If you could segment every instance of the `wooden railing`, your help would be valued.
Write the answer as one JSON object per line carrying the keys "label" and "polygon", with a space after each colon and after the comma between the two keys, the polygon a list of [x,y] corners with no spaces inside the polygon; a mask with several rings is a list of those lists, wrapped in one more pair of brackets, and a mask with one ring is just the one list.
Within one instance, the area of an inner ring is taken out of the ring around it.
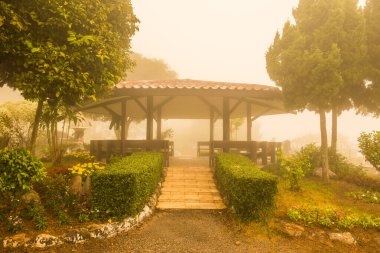
{"label": "wooden railing", "polygon": [[248,157],[255,163],[264,165],[268,164],[268,160],[271,163],[275,163],[277,159],[277,151],[281,148],[282,144],[281,142],[268,142],[264,141],[260,142],[254,141],[213,141],[211,142],[198,142],[198,154],[201,155],[206,153],[208,148],[210,166],[213,167],[214,165],[214,154],[221,152],[235,153],[244,155]]}
{"label": "wooden railing", "polygon": [[110,159],[111,155],[129,155],[136,152],[148,151],[159,152],[163,152],[166,166],[170,165],[169,164],[169,158],[170,148],[168,140],[153,140],[149,141],[143,140],[126,140],[122,142],[121,140],[91,140],[90,147],[90,153],[95,156],[97,160],[101,161],[104,160],[108,163]]}

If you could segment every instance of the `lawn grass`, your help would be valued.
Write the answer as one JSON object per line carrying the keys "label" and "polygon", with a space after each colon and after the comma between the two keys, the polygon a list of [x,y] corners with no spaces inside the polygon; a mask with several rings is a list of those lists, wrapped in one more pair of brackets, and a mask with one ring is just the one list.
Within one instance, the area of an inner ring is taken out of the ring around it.
{"label": "lawn grass", "polygon": [[277,210],[275,216],[280,218],[284,218],[288,209],[296,207],[307,207],[328,208],[341,209],[359,215],[369,215],[380,216],[380,204],[375,204],[367,203],[363,201],[356,200],[346,195],[346,193],[353,191],[364,191],[367,189],[342,181],[334,180],[330,180],[330,182],[326,183],[317,178],[304,178],[301,187],[302,187],[300,192],[293,192],[289,190],[289,187],[284,180],[280,180],[278,186],[279,192],[276,200]]}

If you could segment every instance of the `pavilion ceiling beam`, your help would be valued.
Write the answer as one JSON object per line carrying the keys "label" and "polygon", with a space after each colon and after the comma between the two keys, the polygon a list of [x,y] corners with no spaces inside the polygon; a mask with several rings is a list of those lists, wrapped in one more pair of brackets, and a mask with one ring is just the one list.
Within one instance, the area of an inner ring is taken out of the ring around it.
{"label": "pavilion ceiling beam", "polygon": [[232,114],[238,107],[241,103],[245,101],[245,98],[241,99],[239,99],[236,103],[230,110],[230,114]]}
{"label": "pavilion ceiling beam", "polygon": [[259,114],[251,118],[251,122],[252,122],[264,115],[268,112],[272,110],[272,108],[268,108],[264,110]]}
{"label": "pavilion ceiling beam", "polygon": [[134,102],[143,110],[146,115],[147,113],[147,111],[145,107],[141,102],[141,100],[140,102],[137,98],[133,98]]}
{"label": "pavilion ceiling beam", "polygon": [[202,96],[198,96],[199,99],[206,104],[212,109],[219,115],[221,116],[224,114],[219,110],[218,109],[218,108],[212,104],[203,97]]}
{"label": "pavilion ceiling beam", "polygon": [[107,106],[112,104],[119,103],[125,101],[131,100],[133,98],[129,97],[123,97],[118,99],[106,101],[83,107],[78,109],[78,111],[83,111],[92,109],[104,106]]}
{"label": "pavilion ceiling beam", "polygon": [[114,111],[105,105],[104,104],[103,108],[110,113],[112,117],[111,122],[109,128],[110,129],[111,129],[115,126],[116,131],[118,128],[119,130],[121,119],[121,115],[118,114]]}
{"label": "pavilion ceiling beam", "polygon": [[175,98],[175,96],[171,96],[167,98],[163,101],[157,105],[153,108],[153,112],[157,111],[159,108],[161,111],[161,108]]}
{"label": "pavilion ceiling beam", "polygon": [[256,99],[244,99],[244,101],[251,102],[253,104],[254,104],[266,107],[273,109],[280,110],[285,110],[282,108],[280,108],[276,106],[274,106],[270,104],[268,104],[264,102],[255,100]]}

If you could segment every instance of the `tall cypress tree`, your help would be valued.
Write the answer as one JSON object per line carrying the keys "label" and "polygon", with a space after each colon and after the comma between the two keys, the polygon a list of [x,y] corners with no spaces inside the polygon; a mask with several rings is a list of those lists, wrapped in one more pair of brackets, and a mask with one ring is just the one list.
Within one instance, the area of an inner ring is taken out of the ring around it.
{"label": "tall cypress tree", "polygon": [[293,12],[295,23],[286,22],[281,35],[277,33],[273,43],[266,54],[267,70],[271,79],[282,88],[285,101],[288,108],[301,111],[307,109],[317,112],[320,116],[321,141],[323,176],[324,180],[328,181],[328,150],[326,120],[326,112],[334,109],[336,117],[343,110],[351,108],[354,100],[359,99],[354,93],[360,94],[364,90],[363,77],[363,68],[366,50],[363,17],[360,13],[354,0],[300,0],[298,7]]}

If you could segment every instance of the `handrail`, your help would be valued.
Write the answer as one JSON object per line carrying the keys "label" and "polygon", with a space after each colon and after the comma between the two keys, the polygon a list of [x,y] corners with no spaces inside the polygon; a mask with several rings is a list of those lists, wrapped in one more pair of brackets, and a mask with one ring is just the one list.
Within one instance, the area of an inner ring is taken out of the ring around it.
{"label": "handrail", "polygon": [[115,154],[120,155],[129,155],[135,152],[149,151],[158,152],[163,152],[166,166],[170,165],[169,164],[169,155],[170,149],[168,140],[127,140],[123,141],[119,140],[91,140],[90,145],[90,153],[95,156],[97,160],[104,160],[108,163],[110,160],[111,155]]}

